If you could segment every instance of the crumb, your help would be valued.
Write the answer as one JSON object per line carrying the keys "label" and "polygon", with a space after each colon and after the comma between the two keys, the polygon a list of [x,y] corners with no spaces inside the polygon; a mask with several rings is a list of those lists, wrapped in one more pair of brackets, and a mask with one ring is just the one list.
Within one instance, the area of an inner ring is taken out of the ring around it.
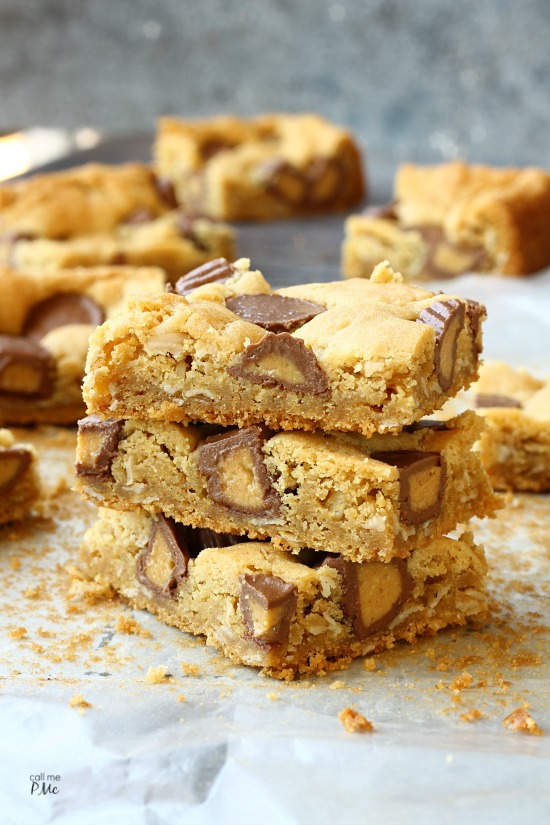
{"label": "crumb", "polygon": [[370,672],[375,670],[376,668],[376,660],[372,657],[371,657],[364,659],[363,666],[365,670]]}
{"label": "crumb", "polygon": [[336,680],[329,685],[329,689],[334,690],[345,689],[347,686],[345,682],[341,680]]}
{"label": "crumb", "polygon": [[83,698],[83,694],[74,694],[69,700],[69,706],[75,708],[75,707],[81,709],[87,708],[91,708],[93,706]]}
{"label": "crumb", "polygon": [[199,676],[199,669],[198,665],[185,662],[181,662],[181,668],[184,676]]}
{"label": "crumb", "polygon": [[186,698],[187,697],[183,694],[178,694],[177,697],[176,697],[179,702],[183,703],[187,701]]}
{"label": "crumb", "polygon": [[20,560],[16,557],[11,555],[9,559],[11,568],[13,571],[17,571],[21,566]]}
{"label": "crumb", "polygon": [[373,724],[362,715],[350,707],[347,707],[338,714],[338,718],[348,733],[361,733],[372,732],[374,728]]}
{"label": "crumb", "polygon": [[144,638],[153,638],[153,634],[149,631],[145,629],[134,619],[130,617],[126,617],[121,614],[117,617],[116,630],[120,633],[130,635],[138,635]]}
{"label": "crumb", "polygon": [[267,694],[267,698],[273,701],[277,701],[279,699],[279,695],[278,694],[274,692],[271,692]]}
{"label": "crumb", "polygon": [[483,718],[483,714],[480,710],[476,708],[469,709],[470,710],[460,714],[460,719],[465,722],[473,722]]}
{"label": "crumb", "polygon": [[502,725],[513,731],[522,732],[531,735],[543,735],[544,731],[539,727],[529,712],[527,703],[521,707],[517,708],[513,711],[503,720]]}
{"label": "crumb", "polygon": [[450,690],[455,692],[459,692],[463,690],[472,686],[474,680],[472,676],[465,670],[461,675],[454,678],[451,682],[449,686]]}
{"label": "crumb", "polygon": [[32,599],[37,599],[41,596],[41,592],[42,588],[39,586],[34,586],[36,587],[26,589],[23,594],[25,598]]}
{"label": "crumb", "polygon": [[10,637],[15,639],[19,639],[25,637],[27,634],[27,629],[24,627],[19,627],[9,632],[10,633]]}
{"label": "crumb", "polygon": [[68,595],[69,598],[83,601],[89,605],[94,605],[99,602],[112,599],[114,595],[113,589],[108,585],[88,580],[79,569],[74,566],[68,566],[66,569],[70,579]]}
{"label": "crumb", "polygon": [[162,665],[156,667],[149,667],[147,673],[145,677],[145,682],[152,684],[158,684],[173,679],[168,672],[166,666]]}

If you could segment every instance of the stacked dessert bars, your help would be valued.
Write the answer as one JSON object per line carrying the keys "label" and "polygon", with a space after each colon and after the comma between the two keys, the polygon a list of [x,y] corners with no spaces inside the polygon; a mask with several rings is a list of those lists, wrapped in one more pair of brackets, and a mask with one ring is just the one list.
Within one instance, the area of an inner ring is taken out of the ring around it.
{"label": "stacked dessert bars", "polygon": [[83,389],[89,416],[80,422],[77,455],[77,488],[100,507],[98,521],[86,532],[81,549],[82,564],[92,578],[115,589],[134,606],[155,612],[164,622],[199,635],[237,662],[256,666],[281,679],[340,668],[354,658],[485,614],[485,557],[468,532],[453,540],[445,535],[472,517],[490,515],[499,504],[472,445],[479,437],[482,421],[473,411],[446,422],[418,421],[477,378],[484,308],[477,303],[408,286],[383,264],[376,268],[370,280],[302,285],[275,291],[244,259],[232,264],[219,258],[179,279],[172,292],[129,299],[124,311],[103,324],[92,335]]}

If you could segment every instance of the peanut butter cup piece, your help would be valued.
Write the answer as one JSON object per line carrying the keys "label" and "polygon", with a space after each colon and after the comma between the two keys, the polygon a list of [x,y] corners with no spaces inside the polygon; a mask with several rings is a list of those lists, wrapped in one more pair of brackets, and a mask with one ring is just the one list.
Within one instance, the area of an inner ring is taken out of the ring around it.
{"label": "peanut butter cup piece", "polygon": [[495,407],[516,408],[521,409],[522,405],[520,401],[512,397],[499,394],[479,394],[474,397],[474,404],[476,408],[488,408]]}
{"label": "peanut butter cup piece", "polygon": [[445,421],[433,419],[423,419],[406,426],[402,429],[406,432],[413,433],[423,430],[430,430],[436,432],[449,430]]}
{"label": "peanut butter cup piece", "polygon": [[12,447],[0,450],[0,494],[8,494],[23,475],[30,465],[31,461],[31,453],[26,449],[18,447]]}
{"label": "peanut butter cup piece", "polygon": [[0,393],[17,396],[44,398],[52,394],[55,375],[55,364],[51,353],[34,340],[19,336],[0,335]]}
{"label": "peanut butter cup piece", "polygon": [[232,375],[261,385],[277,387],[308,395],[328,394],[330,390],[327,376],[318,363],[315,355],[300,338],[296,338],[287,332],[277,334],[268,332],[262,340],[249,346],[240,357],[236,364],[229,368],[228,372]]}
{"label": "peanut butter cup piece", "polygon": [[401,559],[394,559],[388,563],[376,561],[360,563],[352,562],[339,556],[326,558],[323,564],[335,568],[341,576],[343,593],[342,610],[345,616],[351,620],[357,638],[362,639],[371,634],[385,629],[408,599],[413,589],[414,582],[408,571],[406,562]]}
{"label": "peanut butter cup piece", "polygon": [[451,299],[441,302],[437,302],[422,310],[417,321],[431,326],[435,333],[435,369],[440,386],[443,391],[447,391],[453,383],[457,343],[459,335],[464,326],[465,318],[465,311],[464,304],[456,299]]}
{"label": "peanut butter cup piece", "polygon": [[120,437],[124,423],[123,420],[112,419],[102,420],[95,414],[78,421],[78,436],[75,468],[77,475],[104,478],[110,477],[112,461],[117,454]]}
{"label": "peanut butter cup piece", "polygon": [[136,563],[138,580],[146,587],[156,595],[169,599],[177,598],[179,587],[187,575],[190,556],[182,531],[178,530],[175,522],[161,514],[157,518],[152,525],[147,546],[138,556]]}
{"label": "peanut butter cup piece", "polygon": [[229,264],[225,258],[218,258],[196,268],[180,278],[176,283],[174,287],[174,291],[181,296],[185,296],[200,286],[210,283],[217,282],[223,282],[229,279],[237,270],[233,265]]}
{"label": "peanut butter cup piece", "polygon": [[226,299],[226,307],[244,320],[257,325],[270,332],[277,333],[294,331],[318,315],[326,311],[325,307],[312,302],[272,293],[268,294],[249,294],[236,296]]}
{"label": "peanut butter cup piece", "polygon": [[169,209],[176,209],[178,206],[178,201],[176,195],[174,186],[169,179],[160,177],[154,176],[154,185],[160,197]]}
{"label": "peanut butter cup piece", "polygon": [[240,430],[235,430],[208,438],[198,447],[198,460],[197,465],[200,472],[208,477],[208,494],[212,500],[233,511],[272,519],[278,515],[280,510],[280,496],[273,486],[265,465],[262,449],[264,436],[260,427],[253,426]]}
{"label": "peanut butter cup piece", "polygon": [[454,277],[470,271],[474,271],[482,266],[486,259],[486,253],[482,248],[470,245],[454,243],[448,238],[440,227],[425,225],[407,227],[408,230],[416,231],[422,236],[426,249],[426,254],[423,266],[423,274],[427,277],[444,279]]}
{"label": "peanut butter cup piece", "polygon": [[474,340],[474,350],[478,355],[482,350],[481,324],[486,319],[486,306],[471,299],[466,299],[466,314],[469,320]]}
{"label": "peanut butter cup piece", "polygon": [[308,190],[307,195],[309,201],[314,204],[323,204],[329,202],[334,199],[337,195],[342,183],[342,170],[340,165],[334,158],[316,158],[309,165],[307,171]]}
{"label": "peanut butter cup piece", "polygon": [[53,329],[72,324],[83,324],[95,326],[102,324],[105,319],[104,311],[96,302],[84,294],[67,292],[69,293],[59,293],[34,305],[30,310],[23,325],[23,334],[30,338],[40,339]]}
{"label": "peanut butter cup piece", "polygon": [[241,585],[239,599],[240,610],[249,635],[256,644],[267,649],[275,645],[285,645],[289,640],[291,622],[295,614],[297,603],[297,588],[276,576],[262,573],[257,574],[246,574],[241,577]]}
{"label": "peanut butter cup piece", "polygon": [[264,180],[265,190],[279,199],[294,205],[306,203],[309,192],[309,183],[301,172],[295,167],[286,161],[278,160],[273,160],[262,165],[260,172],[261,179]]}
{"label": "peanut butter cup piece", "polygon": [[371,453],[371,458],[396,467],[399,471],[400,493],[400,520],[406,524],[419,524],[438,515],[441,509],[445,486],[446,470],[444,461],[440,453],[411,450],[400,450]]}

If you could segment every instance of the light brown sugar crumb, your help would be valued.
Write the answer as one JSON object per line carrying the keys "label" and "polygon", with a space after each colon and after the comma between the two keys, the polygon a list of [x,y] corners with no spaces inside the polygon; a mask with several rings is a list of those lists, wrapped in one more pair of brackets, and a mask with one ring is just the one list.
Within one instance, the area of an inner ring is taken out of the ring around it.
{"label": "light brown sugar crumb", "polygon": [[69,706],[74,708],[83,709],[92,707],[91,703],[88,702],[84,699],[83,694],[79,693],[73,695],[69,700]]}
{"label": "light brown sugar crumb", "polygon": [[540,728],[532,717],[528,709],[527,703],[522,706],[517,708],[508,715],[502,722],[503,726],[513,731],[525,733],[529,735],[543,735],[544,731]]}
{"label": "light brown sugar crumb", "polygon": [[193,664],[186,662],[181,662],[181,669],[184,676],[199,676],[199,665]]}
{"label": "light brown sugar crumb", "polygon": [[127,617],[121,614],[117,617],[116,630],[120,633],[130,635],[137,635],[143,638],[153,638],[153,634],[144,628],[134,619],[130,617]]}
{"label": "light brown sugar crumb", "polygon": [[150,684],[159,684],[168,681],[173,681],[165,665],[159,665],[161,666],[154,667],[150,666],[147,671],[144,681]]}
{"label": "light brown sugar crumb", "polygon": [[350,707],[346,707],[338,714],[338,718],[348,733],[363,733],[372,732],[374,729],[372,722],[367,719],[361,714]]}
{"label": "light brown sugar crumb", "polygon": [[470,723],[478,720],[484,717],[480,710],[476,708],[473,708],[469,710],[460,714],[460,719],[465,722]]}

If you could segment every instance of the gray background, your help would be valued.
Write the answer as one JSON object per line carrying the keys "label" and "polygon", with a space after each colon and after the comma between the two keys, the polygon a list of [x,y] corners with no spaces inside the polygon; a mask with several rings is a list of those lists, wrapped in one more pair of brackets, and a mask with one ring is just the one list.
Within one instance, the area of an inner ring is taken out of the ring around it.
{"label": "gray background", "polygon": [[113,135],[151,130],[154,118],[166,113],[197,117],[227,110],[249,115],[264,110],[316,110],[352,128],[367,147],[392,159],[438,160],[460,155],[471,160],[550,164],[550,2],[546,0],[335,0],[186,0],[0,0],[0,129],[34,125],[95,126]]}

